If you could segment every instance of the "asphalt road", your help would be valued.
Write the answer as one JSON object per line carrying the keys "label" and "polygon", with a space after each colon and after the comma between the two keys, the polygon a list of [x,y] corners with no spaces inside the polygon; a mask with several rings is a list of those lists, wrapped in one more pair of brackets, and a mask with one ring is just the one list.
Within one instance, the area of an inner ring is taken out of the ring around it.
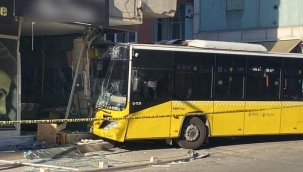
{"label": "asphalt road", "polygon": [[259,137],[251,137],[235,139],[228,139],[224,138],[211,140],[209,146],[204,146],[201,150],[197,150],[197,152],[209,152],[210,156],[206,158],[192,161],[187,163],[173,164],[169,164],[171,167],[150,167],[142,169],[132,170],[127,171],[143,172],[174,171],[199,172],[203,171],[208,172],[277,172],[303,172],[303,136],[296,136],[281,136]]}

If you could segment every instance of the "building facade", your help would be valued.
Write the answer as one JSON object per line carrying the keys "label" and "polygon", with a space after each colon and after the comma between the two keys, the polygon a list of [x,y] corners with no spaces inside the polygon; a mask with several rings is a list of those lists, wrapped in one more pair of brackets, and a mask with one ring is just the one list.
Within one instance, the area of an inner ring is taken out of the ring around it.
{"label": "building facade", "polygon": [[303,0],[182,0],[178,0],[178,7],[174,18],[158,19],[154,19],[148,22],[139,27],[138,36],[138,43],[144,43],[175,39],[196,39],[241,42],[258,43],[264,45],[269,51],[276,52],[302,52],[300,46],[303,34],[303,11],[302,13],[303,4]]}
{"label": "building facade", "polygon": [[143,24],[138,27],[138,38],[137,42],[140,43],[146,43],[157,42],[166,40],[179,39],[192,39],[193,37],[193,0],[178,0],[177,3],[177,9],[174,17],[172,18],[145,19],[143,23]]}
{"label": "building facade", "polygon": [[199,39],[224,41],[249,42],[262,43],[269,51],[288,52],[293,52],[293,50],[301,41],[303,33],[303,17],[302,15],[303,1],[297,0],[236,0],[194,0],[194,15],[193,38]]}

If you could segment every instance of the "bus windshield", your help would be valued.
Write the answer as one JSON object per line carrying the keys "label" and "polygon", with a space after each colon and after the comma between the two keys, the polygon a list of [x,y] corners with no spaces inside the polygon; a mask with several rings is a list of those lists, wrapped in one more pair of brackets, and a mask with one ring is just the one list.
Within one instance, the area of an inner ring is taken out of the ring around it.
{"label": "bus windshield", "polygon": [[106,109],[117,110],[121,111],[125,109],[127,100],[128,72],[128,48],[124,46],[117,45],[111,49],[103,59],[103,63],[107,65],[104,79],[101,85],[101,90],[100,94],[96,103],[96,108],[101,109],[105,108]]}

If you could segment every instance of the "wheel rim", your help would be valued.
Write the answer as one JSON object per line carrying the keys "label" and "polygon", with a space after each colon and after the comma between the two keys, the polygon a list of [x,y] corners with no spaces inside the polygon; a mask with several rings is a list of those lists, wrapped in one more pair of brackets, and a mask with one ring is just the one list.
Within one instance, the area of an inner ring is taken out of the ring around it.
{"label": "wheel rim", "polygon": [[185,129],[184,134],[184,136],[185,140],[189,142],[193,142],[197,140],[198,139],[200,134],[199,130],[197,126],[193,124],[188,125]]}

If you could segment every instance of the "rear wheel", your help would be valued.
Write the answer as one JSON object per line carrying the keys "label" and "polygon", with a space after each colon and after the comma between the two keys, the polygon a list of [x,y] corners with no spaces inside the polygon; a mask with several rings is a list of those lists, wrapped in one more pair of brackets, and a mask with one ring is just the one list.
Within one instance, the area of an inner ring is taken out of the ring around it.
{"label": "rear wheel", "polygon": [[196,149],[200,147],[204,142],[206,138],[206,129],[205,125],[202,120],[197,117],[192,117],[184,122],[182,128],[181,134],[177,140],[178,145],[183,148],[188,149]]}

